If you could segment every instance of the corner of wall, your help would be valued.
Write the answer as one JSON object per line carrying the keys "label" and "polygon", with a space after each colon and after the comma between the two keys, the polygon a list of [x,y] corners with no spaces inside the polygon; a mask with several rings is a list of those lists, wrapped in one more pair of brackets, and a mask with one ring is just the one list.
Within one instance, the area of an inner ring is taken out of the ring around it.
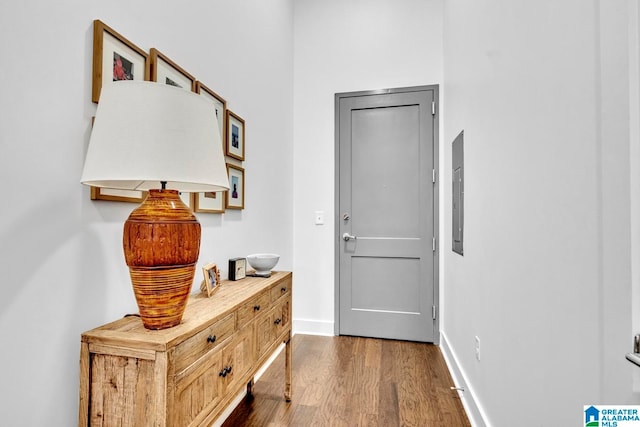
{"label": "corner of wall", "polygon": [[455,387],[459,389],[458,392],[468,418],[472,426],[477,427],[490,426],[485,413],[477,399],[476,395],[467,381],[465,373],[448,341],[445,333],[441,331],[441,342],[440,346],[443,356],[451,374]]}

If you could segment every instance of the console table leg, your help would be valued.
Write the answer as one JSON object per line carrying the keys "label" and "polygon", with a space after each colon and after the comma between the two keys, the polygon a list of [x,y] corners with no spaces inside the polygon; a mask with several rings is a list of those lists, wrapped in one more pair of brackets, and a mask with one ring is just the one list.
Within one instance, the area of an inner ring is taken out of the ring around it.
{"label": "console table leg", "polygon": [[254,382],[254,378],[250,378],[252,379],[247,383],[246,392],[247,390],[247,396],[248,398],[253,397],[253,390]]}
{"label": "console table leg", "polygon": [[292,382],[292,358],[291,343],[291,339],[290,335],[289,335],[285,348],[285,391],[284,395],[286,402],[291,402],[291,398],[292,394],[291,392]]}

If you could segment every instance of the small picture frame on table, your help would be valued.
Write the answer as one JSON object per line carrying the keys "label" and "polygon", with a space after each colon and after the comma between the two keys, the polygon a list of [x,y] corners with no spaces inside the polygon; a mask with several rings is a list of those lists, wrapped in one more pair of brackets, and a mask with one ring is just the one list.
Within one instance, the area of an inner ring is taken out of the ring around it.
{"label": "small picture frame on table", "polygon": [[230,188],[227,192],[226,203],[226,209],[235,209],[239,210],[244,209],[244,197],[245,187],[244,168],[230,163],[226,163]]}
{"label": "small picture frame on table", "polygon": [[221,282],[220,277],[220,272],[215,263],[210,263],[203,266],[204,279],[200,288],[203,293],[207,295],[207,297],[211,297],[214,292],[218,290]]}
{"label": "small picture frame on table", "polygon": [[240,116],[229,110],[227,110],[226,117],[226,128],[225,151],[226,155],[233,158],[241,161],[245,160],[245,121]]}
{"label": "small picture frame on table", "polygon": [[106,24],[99,20],[93,20],[93,66],[92,89],[92,101],[98,103],[103,84],[123,80],[149,80],[149,55]]}

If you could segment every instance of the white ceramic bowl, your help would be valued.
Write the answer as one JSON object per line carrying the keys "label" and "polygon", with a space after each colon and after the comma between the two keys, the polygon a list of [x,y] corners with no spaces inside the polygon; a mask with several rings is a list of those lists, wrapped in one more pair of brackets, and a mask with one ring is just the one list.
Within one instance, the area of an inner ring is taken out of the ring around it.
{"label": "white ceramic bowl", "polygon": [[279,255],[275,254],[263,253],[247,255],[247,260],[251,267],[255,269],[257,275],[264,274],[269,274],[278,262],[279,260]]}

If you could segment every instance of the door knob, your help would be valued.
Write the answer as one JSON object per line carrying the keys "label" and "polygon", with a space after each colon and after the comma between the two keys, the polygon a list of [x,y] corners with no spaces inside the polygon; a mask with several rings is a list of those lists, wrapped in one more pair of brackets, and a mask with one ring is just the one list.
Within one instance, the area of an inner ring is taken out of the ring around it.
{"label": "door knob", "polygon": [[345,232],[342,237],[344,241],[355,240],[357,239],[357,237]]}

